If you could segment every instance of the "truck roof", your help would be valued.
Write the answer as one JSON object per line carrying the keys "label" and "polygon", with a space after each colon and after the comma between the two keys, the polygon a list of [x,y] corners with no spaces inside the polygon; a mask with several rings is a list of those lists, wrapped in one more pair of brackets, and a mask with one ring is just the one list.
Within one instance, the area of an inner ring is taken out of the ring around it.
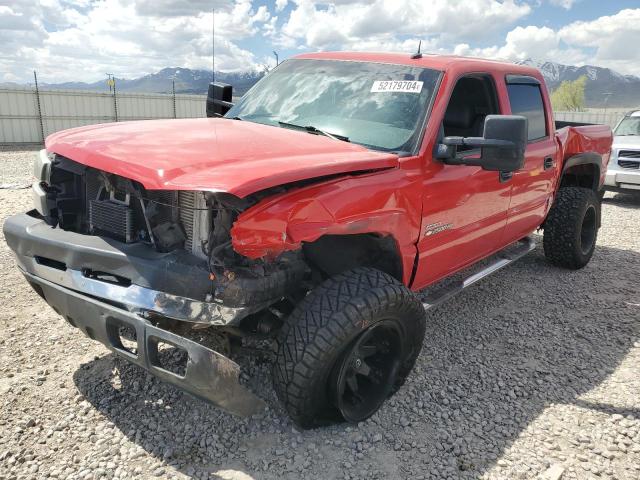
{"label": "truck roof", "polygon": [[480,71],[488,71],[540,76],[539,70],[533,67],[515,64],[507,62],[478,58],[449,55],[440,55],[423,53],[421,58],[413,59],[411,53],[356,52],[344,52],[329,52],[307,53],[298,55],[292,58],[301,59],[313,59],[359,61],[397,64],[427,68],[443,71],[449,70],[453,67],[468,69],[476,69]]}

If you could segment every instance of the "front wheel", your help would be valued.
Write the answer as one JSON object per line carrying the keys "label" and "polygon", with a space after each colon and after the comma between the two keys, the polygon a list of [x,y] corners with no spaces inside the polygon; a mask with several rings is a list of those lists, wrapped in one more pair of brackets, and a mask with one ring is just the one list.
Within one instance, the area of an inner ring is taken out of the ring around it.
{"label": "front wheel", "polygon": [[594,252],[599,225],[600,211],[600,202],[595,192],[589,188],[571,187],[564,187],[559,189],[557,196],[544,225],[543,247],[545,255],[550,262],[556,265],[571,269],[579,269],[588,264]]}
{"label": "front wheel", "polygon": [[286,321],[277,340],[277,355],[273,371],[274,386],[279,397],[293,420],[304,429],[342,420],[357,422],[366,419],[378,410],[385,400],[401,386],[412,369],[421,348],[425,330],[425,311],[417,297],[391,276],[372,268],[357,268],[331,278],[312,291],[295,309]]}

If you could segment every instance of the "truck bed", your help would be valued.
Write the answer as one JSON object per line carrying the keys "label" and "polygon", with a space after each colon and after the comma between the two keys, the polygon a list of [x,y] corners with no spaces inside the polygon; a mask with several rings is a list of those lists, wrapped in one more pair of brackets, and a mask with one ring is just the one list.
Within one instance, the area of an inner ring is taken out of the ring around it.
{"label": "truck bed", "polygon": [[555,134],[558,140],[563,161],[577,154],[590,153],[596,153],[602,157],[602,162],[603,170],[606,170],[606,166],[608,162],[613,135],[610,127],[606,125],[586,124],[579,124],[575,122],[556,122],[556,126],[565,125],[557,130]]}
{"label": "truck bed", "polygon": [[580,122],[566,121],[562,121],[556,120],[555,123],[554,121],[556,130],[558,130],[565,127],[576,127],[585,126],[598,125],[596,124]]}

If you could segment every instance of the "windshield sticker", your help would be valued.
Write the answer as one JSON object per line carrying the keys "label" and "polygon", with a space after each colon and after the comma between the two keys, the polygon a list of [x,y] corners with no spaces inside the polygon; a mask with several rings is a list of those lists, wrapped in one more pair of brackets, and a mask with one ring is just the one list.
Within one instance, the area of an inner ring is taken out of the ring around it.
{"label": "windshield sticker", "polygon": [[372,93],[391,93],[395,92],[406,93],[420,93],[423,86],[423,81],[374,81],[370,91]]}

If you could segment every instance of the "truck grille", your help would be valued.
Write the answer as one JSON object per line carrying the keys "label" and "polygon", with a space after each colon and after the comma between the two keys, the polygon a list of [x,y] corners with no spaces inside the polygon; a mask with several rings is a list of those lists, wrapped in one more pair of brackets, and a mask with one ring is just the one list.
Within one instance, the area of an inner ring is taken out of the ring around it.
{"label": "truck grille", "polygon": [[640,151],[628,150],[621,150],[618,155],[619,159],[621,157],[635,159],[640,159]]}
{"label": "truck grille", "polygon": [[632,169],[639,169],[640,167],[640,161],[634,161],[618,159],[618,164],[621,168]]}

